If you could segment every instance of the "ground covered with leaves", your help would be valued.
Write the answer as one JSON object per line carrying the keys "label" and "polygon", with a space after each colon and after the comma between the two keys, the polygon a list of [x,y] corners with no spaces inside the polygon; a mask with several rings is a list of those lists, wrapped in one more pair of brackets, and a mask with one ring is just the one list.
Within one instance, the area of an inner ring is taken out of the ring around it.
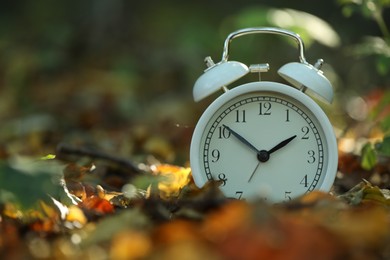
{"label": "ground covered with leaves", "polygon": [[[193,184],[190,168],[156,162],[136,165],[128,160],[92,150],[60,146],[56,154],[37,159],[20,157],[0,166],[10,174],[2,177],[1,184],[17,184],[9,195],[8,203],[2,203],[0,210],[0,256],[4,259],[204,259],[388,259],[390,255],[390,192],[363,180],[350,190],[341,194],[313,192],[289,202],[275,205],[268,205],[261,201],[245,201],[228,199],[220,191],[218,182],[210,182],[200,190]],[[2,196],[8,195],[2,191]]]}

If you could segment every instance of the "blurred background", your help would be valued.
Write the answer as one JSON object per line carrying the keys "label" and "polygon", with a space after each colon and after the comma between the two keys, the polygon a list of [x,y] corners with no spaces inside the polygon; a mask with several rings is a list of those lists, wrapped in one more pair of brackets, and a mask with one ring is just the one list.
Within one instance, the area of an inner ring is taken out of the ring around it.
{"label": "blurred background", "polygon": [[[376,104],[389,104],[390,68],[389,28],[390,18],[389,2],[372,0],[352,1],[347,0],[321,1],[254,0],[242,1],[133,1],[115,0],[56,1],[41,0],[37,1],[8,1],[1,4],[0,17],[0,159],[16,154],[39,156],[55,152],[56,146],[61,143],[92,148],[140,161],[151,155],[162,161],[181,164],[187,163],[191,135],[199,116],[218,93],[197,104],[192,100],[192,86],[205,68],[204,57],[211,56],[216,63],[221,59],[223,43],[229,33],[246,27],[273,26],[292,30],[300,34],[305,43],[307,60],[313,64],[320,58],[326,60],[322,70],[332,83],[336,94],[334,104],[324,107],[334,126],[342,147],[348,153],[360,148],[356,140],[374,138],[380,132],[375,126],[380,117],[378,110],[375,115],[369,114]],[[285,63],[298,60],[296,43],[284,37],[269,35],[257,35],[237,39],[232,44],[230,59],[247,63],[270,63],[271,69],[263,79],[284,82],[275,72]]]}

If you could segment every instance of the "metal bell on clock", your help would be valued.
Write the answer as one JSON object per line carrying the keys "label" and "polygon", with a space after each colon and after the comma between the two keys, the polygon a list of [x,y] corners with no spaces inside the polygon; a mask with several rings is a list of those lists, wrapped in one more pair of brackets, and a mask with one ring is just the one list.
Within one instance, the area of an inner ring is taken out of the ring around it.
{"label": "metal bell on clock", "polygon": [[216,64],[208,56],[205,60],[208,67],[202,75],[198,79],[195,83],[193,90],[193,97],[196,103],[197,102],[217,91],[223,88],[227,85],[237,80],[245,75],[249,72],[249,68],[245,64],[235,61],[222,61]]}
{"label": "metal bell on clock", "polygon": [[278,70],[278,74],[291,84],[304,92],[308,90],[314,94],[319,96],[327,102],[332,104],[333,96],[333,89],[331,84],[327,78],[323,74],[320,68],[324,60],[320,59],[314,66],[306,62],[294,62],[288,63],[284,65]]}
{"label": "metal bell on clock", "polygon": [[221,89],[228,91],[225,86],[241,78],[250,72],[261,72],[268,71],[268,65],[259,69],[255,69],[237,61],[228,61],[230,43],[233,39],[243,35],[257,33],[267,33],[283,35],[293,38],[298,43],[299,57],[299,62],[293,62],[283,65],[278,71],[279,75],[303,92],[307,92],[318,96],[327,102],[332,104],[333,96],[333,89],[331,84],[320,69],[323,62],[322,58],[313,66],[307,62],[304,55],[304,45],[302,40],[299,35],[289,31],[281,29],[263,27],[261,28],[248,28],[237,31],[230,34],[225,41],[224,48],[221,61],[215,65],[209,56],[205,60],[208,67],[195,83],[193,90],[193,97],[196,102],[204,98]]}

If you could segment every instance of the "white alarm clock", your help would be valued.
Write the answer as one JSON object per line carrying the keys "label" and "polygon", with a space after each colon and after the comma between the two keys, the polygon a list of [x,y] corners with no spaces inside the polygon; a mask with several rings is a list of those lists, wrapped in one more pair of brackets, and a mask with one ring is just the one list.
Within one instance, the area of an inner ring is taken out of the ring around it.
{"label": "white alarm clock", "polygon": [[[337,169],[338,157],[337,143],[333,128],[327,116],[317,103],[306,92],[312,93],[331,104],[333,97],[333,88],[320,69],[322,59],[313,66],[307,62],[304,55],[304,45],[299,35],[283,29],[266,27],[243,29],[230,34],[225,41],[222,60],[216,64],[207,56],[206,61],[208,68],[195,83],[193,90],[194,101],[198,101],[221,89],[225,91],[205,111],[196,125],[191,142],[190,153],[190,163],[195,184],[199,187],[212,180],[219,181],[221,189],[227,197],[239,199],[262,199],[272,203],[287,201],[314,190],[329,191],[334,181]],[[269,70],[268,64],[257,64],[248,66],[240,62],[228,60],[230,43],[234,38],[253,33],[270,33],[291,37],[297,42],[299,51],[299,62],[288,63],[278,70],[279,75],[294,86],[275,82],[263,81],[250,82],[228,90],[227,85],[251,72],[261,73]]]}

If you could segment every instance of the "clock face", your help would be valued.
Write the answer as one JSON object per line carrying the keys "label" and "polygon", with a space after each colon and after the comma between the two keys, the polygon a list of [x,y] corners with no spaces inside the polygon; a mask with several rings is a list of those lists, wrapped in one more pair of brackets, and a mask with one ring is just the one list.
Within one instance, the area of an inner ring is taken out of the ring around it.
{"label": "clock face", "polygon": [[337,159],[337,148],[332,128],[327,118],[321,109],[306,95],[291,87],[276,83],[259,82],[241,86],[226,93],[226,97],[220,99],[207,110],[199,122],[195,131],[191,148],[191,164],[195,181],[200,187],[208,180],[220,180],[222,190],[226,196],[239,199],[256,197],[271,202],[285,201],[317,189],[328,190],[333,182],[336,171]]}

